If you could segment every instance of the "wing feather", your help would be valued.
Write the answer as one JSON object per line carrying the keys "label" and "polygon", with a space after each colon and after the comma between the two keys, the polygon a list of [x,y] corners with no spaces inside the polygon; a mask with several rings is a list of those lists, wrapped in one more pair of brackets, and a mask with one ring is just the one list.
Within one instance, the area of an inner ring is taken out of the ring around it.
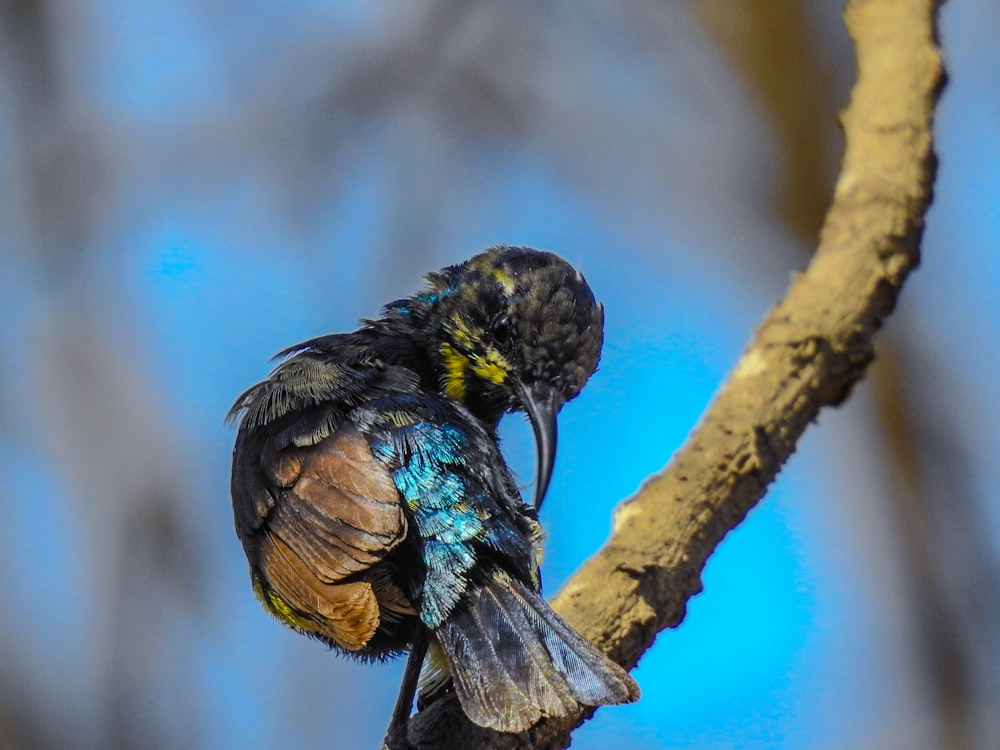
{"label": "wing feather", "polygon": [[[313,445],[261,452],[262,470],[251,473],[248,495],[255,508],[267,510],[244,541],[255,553],[257,577],[265,604],[282,619],[301,629],[318,634],[348,650],[359,651],[372,640],[380,625],[382,604],[378,595],[390,591],[372,569],[406,537],[407,523],[400,497],[389,471],[374,457],[365,436],[349,422]],[[389,610],[405,610],[406,602],[385,602]],[[265,495],[271,503],[253,500]]]}

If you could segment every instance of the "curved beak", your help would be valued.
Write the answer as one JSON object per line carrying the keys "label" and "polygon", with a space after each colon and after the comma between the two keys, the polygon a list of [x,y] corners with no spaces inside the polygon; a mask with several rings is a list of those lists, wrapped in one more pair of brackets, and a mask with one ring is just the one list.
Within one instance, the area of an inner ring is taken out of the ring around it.
{"label": "curved beak", "polygon": [[537,452],[537,473],[535,503],[536,510],[540,508],[546,494],[551,478],[555,462],[557,437],[557,416],[564,401],[563,396],[547,385],[536,383],[529,388],[518,382],[514,388],[526,412],[533,429],[536,440]]}

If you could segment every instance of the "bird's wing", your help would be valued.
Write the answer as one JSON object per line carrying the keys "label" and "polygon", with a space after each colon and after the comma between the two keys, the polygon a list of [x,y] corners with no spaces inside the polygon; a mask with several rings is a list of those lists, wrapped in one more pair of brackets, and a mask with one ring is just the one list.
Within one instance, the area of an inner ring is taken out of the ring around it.
{"label": "bird's wing", "polygon": [[[298,451],[322,444],[343,424],[351,407],[385,391],[403,391],[417,387],[417,376],[407,368],[387,366],[366,347],[354,342],[354,335],[325,336],[323,352],[314,351],[315,342],[307,342],[288,352],[299,352],[278,365],[267,379],[253,386],[239,396],[226,418],[240,425],[233,458],[232,491],[237,534],[244,540],[255,535],[275,504],[277,487],[284,487],[273,473],[280,467],[285,471],[309,451]],[[340,359],[326,356],[335,349]],[[272,475],[261,476],[262,471]]]}
{"label": "bird's wing", "polygon": [[405,535],[406,522],[396,486],[386,468],[375,459],[365,437],[348,422],[330,436],[313,446],[285,449],[268,469],[273,486],[280,489],[283,501],[277,504],[266,523],[267,534],[295,545],[297,557],[324,583],[333,583],[371,566],[383,558]]}
{"label": "bird's wing", "polygon": [[[372,640],[380,622],[380,596],[386,594],[371,575],[365,574],[399,544],[406,535],[407,524],[398,491],[387,469],[374,457],[365,437],[348,422],[314,444],[262,451],[258,469],[234,478],[234,500],[238,516],[254,514],[258,520],[243,543],[253,548],[258,591],[268,608],[292,626],[321,636],[350,651],[360,650]],[[264,493],[272,502],[264,504],[254,499]]]}

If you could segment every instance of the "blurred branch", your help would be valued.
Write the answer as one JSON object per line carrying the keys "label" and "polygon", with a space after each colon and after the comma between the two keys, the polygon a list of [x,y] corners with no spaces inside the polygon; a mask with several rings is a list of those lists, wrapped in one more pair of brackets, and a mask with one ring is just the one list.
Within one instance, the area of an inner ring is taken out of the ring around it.
{"label": "blurred branch", "polygon": [[687,5],[754,91],[779,141],[778,152],[784,160],[784,173],[779,187],[778,208],[785,223],[810,245],[821,224],[829,198],[831,175],[827,159],[831,123],[826,115],[834,113],[842,93],[840,88],[826,83],[815,37],[810,31],[804,0],[776,3],[771,0],[747,0],[736,4],[722,0],[689,0]]}
{"label": "blurred branch", "polygon": [[911,604],[909,613],[916,633],[916,650],[922,679],[928,695],[932,698],[940,747],[953,750],[992,746],[980,736],[993,716],[996,697],[997,649],[1000,617],[1000,574],[987,532],[988,522],[980,499],[968,479],[971,473],[955,412],[935,395],[956,388],[931,358],[919,336],[912,335],[896,341],[888,356],[881,356],[872,372],[873,396],[891,478],[887,496],[901,540],[902,565]]}
{"label": "blurred branch", "polygon": [[[769,314],[700,424],[666,469],[617,511],[612,539],[569,582],[553,603],[568,621],[622,663],[633,666],[663,628],[678,625],[684,615],[687,600],[701,589],[700,574],[710,553],[758,501],[823,405],[840,405],[873,357],[873,336],[894,307],[903,282],[919,262],[919,246],[935,168],[931,131],[933,110],[945,78],[936,43],[937,1],[854,0],[847,5],[846,21],[857,48],[859,77],[842,120],[848,141],[832,206],[827,213],[818,249],[808,269],[797,277],[785,299]],[[419,747],[555,748],[567,746],[570,733],[587,715],[544,722],[524,735],[496,735],[469,724],[453,697],[436,703],[410,720],[411,741]]]}

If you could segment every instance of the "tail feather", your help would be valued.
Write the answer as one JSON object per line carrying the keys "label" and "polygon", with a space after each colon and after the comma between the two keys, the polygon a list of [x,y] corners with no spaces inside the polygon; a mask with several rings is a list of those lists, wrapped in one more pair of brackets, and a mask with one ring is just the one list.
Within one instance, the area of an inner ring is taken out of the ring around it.
{"label": "tail feather", "polygon": [[[577,702],[590,706],[611,705],[634,702],[639,696],[639,689],[633,678],[621,667],[611,660],[571,627],[536,593],[521,587],[531,598],[524,601],[525,612],[532,621],[535,631],[540,634],[557,671],[571,688]],[[511,594],[516,597],[521,593],[515,589]]]}
{"label": "tail feather", "polygon": [[[541,715],[559,716],[572,711],[576,705],[572,688],[555,667],[554,654],[547,648],[546,637],[550,632],[531,615],[534,610],[511,589],[503,586],[488,586],[482,590],[478,610],[472,613],[478,627],[492,648],[492,662],[509,678],[515,698],[506,700],[507,692],[498,692],[488,680],[489,675],[475,674],[472,678],[481,683],[487,678],[485,696],[494,703],[498,697],[515,706],[517,714],[524,717],[521,721],[530,726]],[[509,710],[508,705],[500,705],[500,712]],[[461,699],[461,681],[457,681],[459,693]]]}
{"label": "tail feather", "polygon": [[580,703],[593,706],[636,701],[639,687],[627,673],[579,635],[554,612],[539,594],[517,581],[505,577],[494,579],[478,590],[470,593],[469,600],[437,630],[436,635],[449,667],[460,703],[471,720],[482,726],[505,732],[522,732],[543,717],[566,716]]}

